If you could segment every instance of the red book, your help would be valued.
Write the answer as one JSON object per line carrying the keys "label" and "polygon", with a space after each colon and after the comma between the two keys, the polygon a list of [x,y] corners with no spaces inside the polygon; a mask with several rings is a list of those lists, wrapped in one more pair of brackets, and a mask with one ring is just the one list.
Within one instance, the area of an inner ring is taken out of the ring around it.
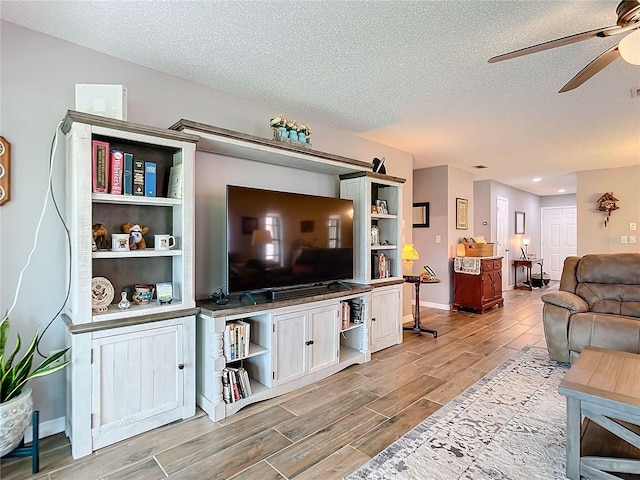
{"label": "red book", "polygon": [[92,140],[92,186],[93,192],[107,193],[109,190],[109,177],[110,165],[109,144],[110,143],[96,140]]}
{"label": "red book", "polygon": [[123,152],[115,150],[111,151],[111,174],[110,193],[112,194],[121,195],[123,192],[123,177],[124,157]]}

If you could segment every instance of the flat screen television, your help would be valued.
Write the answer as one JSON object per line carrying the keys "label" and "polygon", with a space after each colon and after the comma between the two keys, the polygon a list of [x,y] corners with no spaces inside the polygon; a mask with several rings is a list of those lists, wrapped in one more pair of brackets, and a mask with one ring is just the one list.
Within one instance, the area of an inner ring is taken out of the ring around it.
{"label": "flat screen television", "polygon": [[353,204],[351,200],[227,185],[227,217],[228,293],[255,292],[319,284],[326,282],[353,279]]}

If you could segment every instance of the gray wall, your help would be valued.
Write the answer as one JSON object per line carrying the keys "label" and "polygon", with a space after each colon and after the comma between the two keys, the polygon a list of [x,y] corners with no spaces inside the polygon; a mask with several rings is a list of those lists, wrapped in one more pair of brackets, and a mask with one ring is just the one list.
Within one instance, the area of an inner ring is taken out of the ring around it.
{"label": "gray wall", "polygon": [[[430,211],[429,216],[429,228],[413,228],[413,242],[420,256],[414,268],[414,273],[418,273],[423,265],[431,266],[443,283],[434,285],[424,286],[421,292],[421,302],[445,305],[450,305],[450,299],[448,282],[449,256],[448,212],[446,198],[447,198],[448,166],[435,167],[415,170],[414,175],[413,202],[429,202]],[[436,243],[436,236],[440,236],[440,243]]]}
{"label": "gray wall", "polygon": [[545,207],[561,207],[576,206],[576,194],[565,194],[563,195],[546,196],[540,198],[540,206],[544,208]]}
{"label": "gray wall", "polygon": [[[278,105],[261,105],[165,74],[120,60],[1,21],[0,134],[12,143],[12,199],[0,209],[0,311],[5,312],[13,302],[20,272],[34,243],[34,235],[48,183],[47,176],[50,143],[57,124],[74,105],[75,83],[124,84],[128,90],[128,119],[133,122],[166,128],[180,119],[184,118],[264,137],[271,137],[268,120],[281,110]],[[223,184],[232,183],[328,195],[337,194],[337,181],[326,176],[199,153],[196,160],[197,183],[196,228],[196,290],[199,296],[205,295],[224,281],[220,258],[222,240]],[[31,263],[25,272],[17,304],[11,315],[13,323],[26,338],[38,327],[46,326],[64,304],[68,269],[64,253],[68,249],[63,227],[49,202]],[[412,155],[315,123],[313,118],[302,118],[293,112],[282,112],[314,126],[313,143],[315,149],[367,161],[385,156],[387,173],[406,179],[404,201],[405,214],[410,216],[412,184]],[[33,381],[35,408],[40,410],[42,422],[61,419],[65,411],[65,373],[58,374]],[[64,157],[64,138],[61,138],[53,168],[54,191],[61,210],[65,212]],[[58,318],[44,337],[41,347],[43,354],[63,346],[65,328]],[[411,241],[410,219],[403,235]]]}
{"label": "gray wall", "polygon": [[[495,181],[488,180],[474,182],[474,192],[475,204],[480,206],[482,210],[481,216],[476,215],[475,220],[476,226],[484,221],[488,221],[487,227],[482,227],[481,231],[485,231],[490,226],[491,241],[495,241],[495,229],[497,202],[496,197],[504,197],[509,200],[508,227],[509,241],[508,264],[508,285],[514,285],[514,274],[511,266],[513,260],[519,258],[522,245],[522,237],[527,236],[532,238],[527,252],[540,255],[541,248],[541,197],[519,189],[511,187]],[[515,211],[525,212],[525,234],[520,236],[515,234]]]}

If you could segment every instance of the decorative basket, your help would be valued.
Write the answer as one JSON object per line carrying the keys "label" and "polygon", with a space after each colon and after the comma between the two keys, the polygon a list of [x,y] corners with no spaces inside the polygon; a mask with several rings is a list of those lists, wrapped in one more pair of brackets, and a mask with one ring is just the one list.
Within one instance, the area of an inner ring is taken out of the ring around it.
{"label": "decorative basket", "polygon": [[494,243],[464,243],[465,251],[466,256],[473,257],[485,257],[494,256]]}

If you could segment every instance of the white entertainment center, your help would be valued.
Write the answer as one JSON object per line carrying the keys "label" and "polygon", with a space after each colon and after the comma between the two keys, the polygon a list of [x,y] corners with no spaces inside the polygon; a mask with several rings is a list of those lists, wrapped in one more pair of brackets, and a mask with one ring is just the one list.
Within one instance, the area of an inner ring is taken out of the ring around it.
{"label": "white entertainment center", "polygon": [[[333,374],[353,364],[368,362],[372,352],[402,342],[401,307],[402,267],[400,259],[403,179],[372,173],[370,163],[315,151],[182,119],[167,130],[77,112],[69,111],[62,130],[67,136],[67,204],[71,242],[71,292],[65,316],[73,364],[67,371],[68,385],[67,433],[72,441],[72,455],[77,459],[99,448],[195,413],[196,402],[214,421],[227,417],[246,405],[292,391]],[[207,300],[196,303],[194,267],[203,267],[195,255],[195,151],[331,175],[340,184],[340,197],[354,201],[354,278],[346,285],[338,285],[301,297],[269,301],[262,297],[254,303],[236,299],[223,306]],[[91,193],[91,142],[100,139],[158,164],[158,197]],[[160,251],[151,248],[121,252],[91,250],[92,224],[106,224],[110,233],[120,233],[119,225],[132,221],[149,225],[148,239],[157,233],[176,236],[177,249]],[[117,306],[122,288],[132,284],[152,284],[169,280],[173,286],[173,301],[169,304],[150,303],[121,310]],[[228,363],[223,353],[223,333],[228,322],[245,321],[252,326],[247,354]],[[240,365],[249,373],[252,395],[230,404],[223,401],[222,372],[229,365]],[[92,279],[97,276],[108,278],[117,295],[106,312],[92,312],[91,293]],[[162,182],[167,182],[170,168],[180,163],[183,170],[183,198],[168,198]],[[341,302],[354,301],[363,307],[363,322],[341,324]],[[386,212],[371,211],[377,200],[385,200]],[[373,244],[371,234],[374,228],[380,234]]]}

